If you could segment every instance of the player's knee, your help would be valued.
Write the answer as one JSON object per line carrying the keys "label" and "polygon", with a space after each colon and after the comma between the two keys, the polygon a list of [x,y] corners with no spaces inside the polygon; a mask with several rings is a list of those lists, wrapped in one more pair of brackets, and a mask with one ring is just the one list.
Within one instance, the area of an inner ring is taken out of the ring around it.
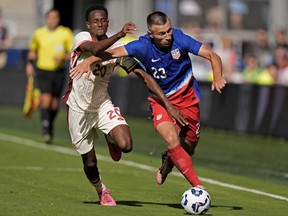
{"label": "player's knee", "polygon": [[133,148],[132,139],[129,137],[125,137],[127,138],[120,139],[122,140],[118,142],[118,146],[121,150],[123,153],[127,153],[131,152]]}
{"label": "player's knee", "polygon": [[132,151],[133,147],[132,146],[128,146],[130,147],[127,147],[123,149],[121,149],[123,153],[128,153]]}
{"label": "player's knee", "polygon": [[132,143],[127,143],[126,145],[121,148],[122,152],[124,153],[128,153],[132,151],[133,147]]}
{"label": "player's knee", "polygon": [[172,135],[168,134],[164,137],[164,139],[168,147],[169,149],[169,147],[172,148],[178,145],[179,143],[179,142],[178,138],[174,136],[171,134]]}

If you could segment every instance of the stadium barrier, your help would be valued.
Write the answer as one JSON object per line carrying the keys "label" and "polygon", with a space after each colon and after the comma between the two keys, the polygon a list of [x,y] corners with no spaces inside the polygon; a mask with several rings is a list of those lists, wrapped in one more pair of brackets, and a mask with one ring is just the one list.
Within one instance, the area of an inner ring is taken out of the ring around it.
{"label": "stadium barrier", "polygon": [[[201,90],[202,100],[200,104],[201,112],[201,125],[209,127],[235,131],[239,133],[249,133],[286,138],[288,138],[288,88],[283,86],[265,86],[246,84],[228,84],[220,96],[216,91],[211,92],[211,82],[199,82],[199,86]],[[127,115],[147,118],[151,117],[149,103],[146,99],[148,95],[148,91],[140,79],[136,79],[116,77],[111,78],[109,92],[114,103],[121,108],[123,114]]]}
{"label": "stadium barrier", "polygon": [[[202,126],[227,130],[235,131],[239,133],[250,133],[277,137],[288,138],[288,87],[280,86],[264,86],[245,84],[228,84],[220,96],[216,91],[211,93],[211,83],[207,82],[199,82],[199,86],[202,94],[202,100],[200,104],[201,110],[201,122]],[[147,118],[151,118],[149,103],[147,99],[148,94],[148,90],[144,84],[140,79],[132,77],[124,77],[112,76],[110,82],[108,90],[115,105],[119,106],[123,115],[130,116]],[[10,68],[0,70],[0,102],[1,106],[6,105],[12,105],[23,106],[26,84],[25,70],[21,69]]]}

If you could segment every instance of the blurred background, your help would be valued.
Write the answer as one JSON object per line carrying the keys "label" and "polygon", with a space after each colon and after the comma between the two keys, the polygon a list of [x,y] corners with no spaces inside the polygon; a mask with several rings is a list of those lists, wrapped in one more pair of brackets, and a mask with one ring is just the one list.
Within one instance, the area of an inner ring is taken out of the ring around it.
{"label": "blurred background", "polygon": [[[154,10],[161,10],[168,14],[174,27],[180,28],[186,33],[208,45],[216,51],[222,59],[223,65],[223,73],[229,84],[221,95],[210,91],[212,76],[210,64],[202,59],[195,56],[191,56],[194,73],[199,82],[202,93],[201,111],[202,125],[209,127],[235,131],[239,133],[250,133],[276,137],[288,138],[287,128],[288,124],[288,99],[288,50],[287,36],[288,20],[288,0],[144,0],[22,0],[0,0],[0,56],[0,106],[23,106],[26,84],[25,63],[28,46],[34,30],[42,25],[45,12],[51,8],[59,9],[62,19],[61,24],[72,29],[75,34],[85,29],[85,10],[92,4],[103,4],[108,8],[110,24],[109,35],[120,30],[126,22],[131,21],[136,23],[138,31],[134,38],[126,37],[123,42],[128,42],[146,33],[146,16]],[[121,70],[117,70],[111,80],[109,89],[113,102],[120,107],[124,115],[149,118],[149,104],[146,99],[148,92],[142,81],[130,75],[126,76]]]}

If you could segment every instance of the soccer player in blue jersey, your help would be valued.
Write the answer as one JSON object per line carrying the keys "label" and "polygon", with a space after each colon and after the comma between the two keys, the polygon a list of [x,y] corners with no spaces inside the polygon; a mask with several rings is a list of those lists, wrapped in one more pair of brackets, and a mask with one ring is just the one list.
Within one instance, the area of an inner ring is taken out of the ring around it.
{"label": "soccer player in blue jersey", "polygon": [[193,75],[192,66],[189,53],[208,59],[211,63],[214,79],[211,87],[212,91],[216,89],[220,94],[227,81],[222,76],[222,63],[220,58],[217,54],[200,42],[185,34],[179,29],[173,28],[169,18],[164,12],[156,11],[147,16],[148,33],[137,40],[103,53],[102,55],[90,57],[71,71],[69,76],[76,78],[86,72],[88,67],[94,62],[116,57],[131,56],[135,57],[142,63],[145,68],[146,72],[152,75],[173,105],[180,109],[185,116],[188,123],[187,125],[181,125],[169,116],[160,100],[152,94],[149,99],[152,110],[154,125],[156,130],[164,140],[169,150],[162,153],[162,165],[157,172],[156,180],[159,185],[163,184],[167,176],[175,165],[177,169],[181,172],[192,186],[204,187],[202,183],[199,179],[193,167],[191,156],[193,155],[200,136],[200,113],[199,104],[201,97],[197,82]]}

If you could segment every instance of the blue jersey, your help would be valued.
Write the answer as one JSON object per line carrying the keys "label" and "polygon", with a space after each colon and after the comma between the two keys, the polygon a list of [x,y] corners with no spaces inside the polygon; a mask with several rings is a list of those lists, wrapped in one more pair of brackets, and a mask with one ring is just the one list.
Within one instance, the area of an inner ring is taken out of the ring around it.
{"label": "blue jersey", "polygon": [[[184,94],[194,100],[193,104],[199,102],[201,98],[200,92],[196,81],[193,76],[191,60],[190,61],[189,52],[197,56],[202,43],[185,34],[180,29],[173,29],[171,47],[168,51],[158,49],[148,34],[140,37],[139,40],[133,41],[125,45],[128,55],[137,58],[143,65],[146,72],[153,76],[163,91],[170,99],[175,99],[183,96]],[[183,105],[183,101],[178,101],[173,104],[181,103],[180,107],[190,105],[192,104],[190,103]]]}

